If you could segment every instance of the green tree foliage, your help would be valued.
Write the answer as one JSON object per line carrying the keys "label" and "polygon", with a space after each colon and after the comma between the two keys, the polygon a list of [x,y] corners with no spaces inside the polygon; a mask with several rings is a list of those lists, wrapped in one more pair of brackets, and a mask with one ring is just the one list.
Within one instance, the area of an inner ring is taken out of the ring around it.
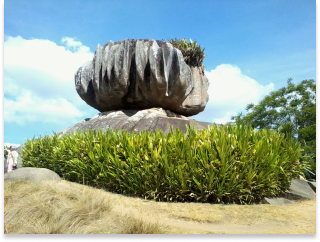
{"label": "green tree foliage", "polygon": [[272,129],[289,136],[297,138],[302,145],[304,158],[308,160],[310,164],[312,172],[311,175],[316,172],[316,84],[314,80],[304,80],[300,83],[296,85],[292,83],[292,79],[290,77],[287,82],[287,86],[276,91],[272,92],[256,105],[252,104],[248,104],[246,108],[247,113],[245,116],[241,113],[231,118],[234,120],[245,123],[256,129]]}
{"label": "green tree foliage", "polygon": [[7,159],[8,153],[8,151],[9,147],[4,146],[4,158]]}

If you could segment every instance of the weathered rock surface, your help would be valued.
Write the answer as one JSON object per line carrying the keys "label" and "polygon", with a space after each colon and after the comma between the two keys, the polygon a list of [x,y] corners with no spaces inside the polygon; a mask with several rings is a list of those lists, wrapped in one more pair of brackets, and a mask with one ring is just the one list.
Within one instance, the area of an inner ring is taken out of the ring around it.
{"label": "weathered rock surface", "polygon": [[316,195],[315,190],[312,189],[308,183],[309,182],[299,179],[292,179],[291,184],[289,188],[287,193],[283,197],[267,198],[268,197],[263,198],[262,203],[266,204],[277,205],[283,205],[292,203],[292,201],[304,199],[316,199]]}
{"label": "weathered rock surface", "polygon": [[153,132],[157,129],[159,129],[166,133],[170,132],[170,124],[173,129],[179,128],[181,131],[186,132],[186,125],[190,124],[192,128],[194,124],[198,130],[209,128],[207,127],[213,124],[212,123],[202,122],[197,121],[174,113],[168,110],[165,110],[161,108],[151,108],[153,109],[139,110],[124,110],[104,112],[97,115],[91,119],[86,119],[78,123],[73,126],[59,132],[57,132],[58,135],[69,134],[79,130],[80,131],[93,130],[100,130],[104,131],[106,129],[118,130],[125,129],[129,132],[135,131],[138,132],[143,130],[147,130]]}
{"label": "weathered rock surface", "polygon": [[75,83],[76,89],[81,98],[88,104],[101,112],[124,109],[146,109],[156,107],[160,107],[187,116],[191,116],[203,111],[208,100],[208,81],[202,71],[197,67],[191,67],[186,64],[182,55],[181,51],[175,48],[168,42],[149,39],[136,40],[132,39],[115,42],[109,41],[106,45],[102,46],[98,45],[95,52],[93,60],[86,63],[80,67],[75,75]]}
{"label": "weathered rock surface", "polygon": [[316,194],[310,186],[307,181],[305,181],[298,179],[292,179],[291,186],[290,184],[289,190],[286,195],[286,198],[293,200],[302,199],[316,199]]}
{"label": "weathered rock surface", "polygon": [[311,181],[307,181],[310,186],[313,190],[315,193],[316,191],[316,182]]}
{"label": "weathered rock surface", "polygon": [[60,176],[56,173],[55,172],[45,168],[24,167],[20,168],[18,168],[18,169],[11,172],[7,173],[4,174],[4,181],[24,180],[34,182],[50,181],[54,181],[57,182],[61,180]]}

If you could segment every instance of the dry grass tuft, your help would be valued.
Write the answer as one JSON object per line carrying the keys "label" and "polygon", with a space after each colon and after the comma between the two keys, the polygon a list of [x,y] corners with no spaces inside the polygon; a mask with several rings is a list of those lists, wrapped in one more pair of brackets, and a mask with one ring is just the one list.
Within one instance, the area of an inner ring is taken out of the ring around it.
{"label": "dry grass tuft", "polygon": [[91,188],[84,186],[68,186],[64,183],[45,183],[37,184],[23,181],[15,181],[11,182],[5,182],[4,187],[4,234],[68,234],[131,233],[135,234],[154,233],[161,233],[160,227],[155,224],[148,224],[130,217],[113,213],[110,199],[102,192],[97,189]]}
{"label": "dry grass tuft", "polygon": [[159,224],[155,223],[147,223],[141,219],[136,218],[132,217],[128,217],[128,219],[123,225],[119,232],[121,234],[159,234],[163,233],[163,232],[162,228],[161,230]]}

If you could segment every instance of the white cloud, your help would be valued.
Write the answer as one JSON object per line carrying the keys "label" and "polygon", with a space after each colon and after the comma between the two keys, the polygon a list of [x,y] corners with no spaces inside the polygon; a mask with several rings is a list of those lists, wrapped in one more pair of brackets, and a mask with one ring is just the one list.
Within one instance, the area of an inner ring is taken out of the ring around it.
{"label": "white cloud", "polygon": [[240,112],[245,110],[246,105],[250,103],[255,103],[255,104],[271,91],[275,88],[273,82],[265,86],[260,84],[255,80],[243,74],[240,69],[236,66],[228,64],[223,64],[216,67],[216,69],[210,71],[206,71],[205,73],[209,81],[209,87],[208,92],[209,96],[209,100],[205,109],[203,112],[193,117],[195,119],[209,122],[224,123],[230,121],[231,116],[235,115]]}
{"label": "white cloud", "polygon": [[79,41],[65,36],[61,41],[66,46],[60,46],[53,42],[48,40],[38,39],[26,40],[19,36],[15,37],[7,36],[4,42],[4,121],[20,124],[24,124],[28,122],[40,122],[61,123],[67,120],[69,121],[87,115],[79,109],[88,105],[80,98],[75,89],[74,82],[74,75],[77,69],[87,61],[92,59],[93,53]]}
{"label": "white cloud", "polygon": [[85,46],[79,41],[77,41],[73,38],[67,37],[63,37],[61,41],[64,45],[65,43],[66,48],[72,51],[75,51],[79,53],[87,53],[89,52],[89,48]]}
{"label": "white cloud", "polygon": [[8,149],[11,145],[13,148],[16,148],[20,146],[20,144],[4,143],[4,147],[8,147]]}
{"label": "white cloud", "polygon": [[88,60],[92,59],[93,55],[86,46],[82,46],[81,42],[76,41],[71,38],[66,37],[62,38],[62,42],[66,44],[66,47],[58,45],[52,41],[39,39],[26,40],[19,36],[17,37],[8,36],[4,43],[4,67],[11,67],[29,69],[35,71],[40,71],[58,79],[60,81],[69,82],[78,68]]}
{"label": "white cloud", "polygon": [[21,125],[27,122],[33,122],[54,123],[64,123],[66,120],[71,121],[84,115],[83,113],[77,109],[74,105],[63,98],[49,99],[43,99],[33,95],[29,92],[26,91],[20,96],[13,100],[8,99],[4,97],[4,116],[6,122],[13,122]]}

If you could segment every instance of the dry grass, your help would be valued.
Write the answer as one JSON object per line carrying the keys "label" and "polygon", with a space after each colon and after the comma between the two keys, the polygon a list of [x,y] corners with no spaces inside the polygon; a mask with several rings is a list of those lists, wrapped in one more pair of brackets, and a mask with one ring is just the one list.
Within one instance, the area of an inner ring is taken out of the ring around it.
{"label": "dry grass", "polygon": [[9,234],[106,234],[110,233],[115,234],[144,234],[161,233],[162,231],[157,224],[149,224],[144,222],[129,215],[121,215],[112,212],[112,207],[110,199],[100,190],[83,186],[71,186],[74,184],[65,182],[36,184],[23,181],[16,181],[12,182],[5,182],[4,187],[4,233]]}
{"label": "dry grass", "polygon": [[33,184],[26,182],[6,182],[4,190],[4,214],[5,233],[46,234],[54,233],[63,234],[109,234],[145,234],[150,233],[159,234],[164,233],[171,234],[175,233],[182,234],[190,233],[233,234],[316,234],[316,201],[303,201],[288,205],[277,206],[273,205],[227,205],[192,203],[173,203],[157,202],[124,196],[66,181],[56,183]]}

